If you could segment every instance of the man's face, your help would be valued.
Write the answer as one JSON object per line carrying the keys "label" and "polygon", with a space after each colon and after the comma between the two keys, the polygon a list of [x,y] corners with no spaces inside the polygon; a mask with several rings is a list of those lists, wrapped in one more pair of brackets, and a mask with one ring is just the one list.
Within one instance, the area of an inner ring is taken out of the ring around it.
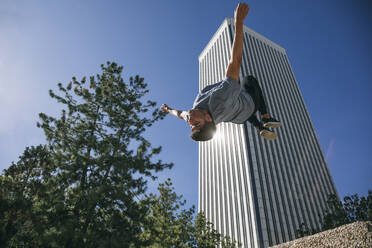
{"label": "man's face", "polygon": [[206,112],[201,110],[195,109],[193,109],[189,111],[189,119],[188,123],[191,129],[191,131],[198,130],[199,130],[203,127],[206,122],[211,121],[211,118],[208,113],[204,113]]}

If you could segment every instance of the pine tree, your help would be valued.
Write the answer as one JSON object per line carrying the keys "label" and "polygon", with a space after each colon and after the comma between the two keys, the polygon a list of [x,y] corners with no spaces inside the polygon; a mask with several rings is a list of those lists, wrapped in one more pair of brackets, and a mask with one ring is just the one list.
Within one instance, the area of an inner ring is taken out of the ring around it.
{"label": "pine tree", "polygon": [[362,196],[361,198],[356,194],[349,196],[345,196],[342,203],[339,199],[335,194],[331,194],[328,196],[326,209],[324,211],[322,215],[320,215],[322,225],[321,229],[309,228],[306,223],[301,223],[299,227],[296,231],[296,238],[302,237],[315,234],[319,232],[328,230],[336,228],[343,225],[359,221],[372,221],[372,190],[369,190],[367,197]]}
{"label": "pine tree", "polygon": [[152,147],[149,141],[144,138],[143,134],[147,128],[164,116],[153,101],[143,102],[143,98],[148,92],[144,79],[137,76],[129,79],[129,83],[125,83],[121,75],[123,68],[115,63],[102,64],[102,73],[89,78],[88,83],[85,77],[79,81],[74,77],[66,87],[59,83],[60,96],[50,89],[50,96],[65,105],[59,118],[40,113],[41,120],[37,125],[43,129],[47,140],[47,145],[27,148],[18,162],[11,165],[0,178],[1,192],[0,238],[10,247],[139,247],[143,245],[137,237],[141,231],[141,226],[148,211],[147,205],[141,204],[139,199],[146,191],[147,179],[155,177],[155,173],[167,168],[171,168],[173,164],[163,163],[161,160],[154,162],[154,156],[160,153],[162,147]]}
{"label": "pine tree", "polygon": [[193,206],[189,209],[183,209],[186,201],[182,199],[182,196],[176,194],[169,178],[164,183],[160,183],[158,187],[159,194],[157,195],[152,193],[147,196],[143,203],[149,205],[149,211],[147,215],[141,238],[146,241],[147,247],[158,248],[167,248],[176,247],[180,248],[185,247],[189,247],[188,243],[191,239],[193,228],[192,223],[195,207]]}
{"label": "pine tree", "polygon": [[213,224],[207,220],[203,212],[200,212],[194,219],[195,209],[194,205],[188,209],[184,208],[186,202],[181,195],[177,195],[174,191],[171,180],[168,180],[158,186],[159,195],[149,194],[142,203],[150,205],[149,212],[146,217],[146,221],[143,227],[143,231],[140,237],[146,243],[146,247],[157,248],[216,248],[214,247],[231,248],[238,247],[237,242],[234,242],[228,237],[218,233],[214,228]]}
{"label": "pine tree", "polygon": [[342,225],[352,223],[358,221],[372,221],[372,191],[369,189],[367,197],[362,196],[360,199],[357,193],[350,196],[345,196],[343,202],[339,201],[336,195],[329,195],[327,202],[327,208],[323,215],[322,230],[326,230],[335,228]]}

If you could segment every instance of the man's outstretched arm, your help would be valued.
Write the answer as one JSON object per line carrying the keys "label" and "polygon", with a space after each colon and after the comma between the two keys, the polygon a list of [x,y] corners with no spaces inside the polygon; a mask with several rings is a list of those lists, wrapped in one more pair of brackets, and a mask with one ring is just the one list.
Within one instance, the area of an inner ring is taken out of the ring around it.
{"label": "man's outstretched arm", "polygon": [[228,77],[233,78],[237,83],[239,80],[239,75],[242,58],[243,46],[243,29],[244,21],[248,13],[249,9],[248,5],[245,3],[239,3],[236,9],[234,14],[235,22],[235,32],[233,44],[232,49],[232,54],[226,73],[226,77]]}
{"label": "man's outstretched arm", "polygon": [[161,106],[161,110],[167,113],[169,113],[177,117],[186,121],[187,121],[187,116],[188,112],[187,111],[177,110],[170,108],[168,105],[164,104]]}

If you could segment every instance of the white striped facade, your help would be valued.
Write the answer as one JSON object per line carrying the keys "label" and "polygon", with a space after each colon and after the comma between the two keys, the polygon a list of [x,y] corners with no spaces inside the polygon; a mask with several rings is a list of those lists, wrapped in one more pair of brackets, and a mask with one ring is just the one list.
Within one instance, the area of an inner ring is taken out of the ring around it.
{"label": "white striped facade", "polygon": [[[241,125],[226,123],[216,125],[219,135],[210,141],[199,143],[199,194],[198,205],[199,211],[204,211],[208,220],[214,223],[217,230],[240,242],[243,247],[267,247],[295,239],[295,232],[302,221],[312,228],[321,228],[319,215],[323,214],[328,194],[338,194],[323,155],[313,126],[288,59],[285,49],[245,26],[244,27],[244,38],[243,55],[240,78],[253,74],[258,80],[261,87],[270,113],[283,122],[283,126],[274,130],[279,135],[278,139],[270,142],[261,138],[255,128],[249,124]],[[203,89],[205,86],[222,80],[230,58],[234,31],[234,21],[230,18],[226,18],[199,57],[199,90]]]}

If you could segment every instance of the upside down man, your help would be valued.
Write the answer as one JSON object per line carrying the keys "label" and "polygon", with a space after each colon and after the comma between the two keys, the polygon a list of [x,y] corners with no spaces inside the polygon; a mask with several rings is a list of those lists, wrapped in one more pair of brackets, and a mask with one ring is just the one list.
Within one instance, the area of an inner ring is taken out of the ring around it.
{"label": "upside down man", "polygon": [[[177,110],[172,108],[165,104],[161,105],[162,110],[186,121],[191,129],[191,138],[196,141],[207,141],[213,138],[216,131],[216,125],[222,122],[229,122],[237,124],[243,124],[247,121],[253,125],[264,139],[273,140],[277,138],[277,134],[268,128],[275,128],[281,126],[281,122],[272,117],[268,112],[262,92],[257,79],[252,75],[244,77],[241,83],[239,81],[239,74],[241,65],[243,48],[243,29],[244,21],[249,11],[248,5],[239,3],[234,13],[235,29],[234,39],[232,49],[232,55],[225,73],[225,79],[219,82],[207,86],[199,92],[194,102],[192,110],[187,111]],[[258,110],[261,115],[261,121],[257,120],[256,113]]]}

